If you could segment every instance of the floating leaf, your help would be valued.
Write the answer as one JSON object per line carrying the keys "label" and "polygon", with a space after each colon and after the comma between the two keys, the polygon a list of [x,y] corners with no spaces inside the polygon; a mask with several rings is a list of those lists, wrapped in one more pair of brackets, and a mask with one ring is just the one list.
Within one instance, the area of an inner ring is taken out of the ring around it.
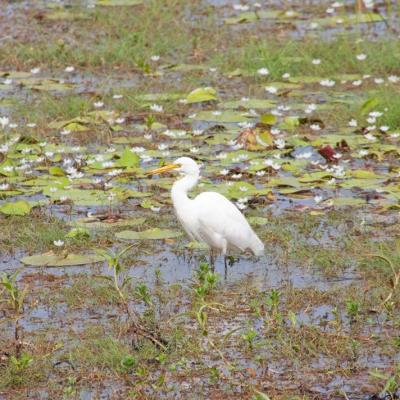
{"label": "floating leaf", "polygon": [[95,254],[76,254],[72,253],[66,254],[55,254],[54,252],[50,251],[51,252],[24,257],[20,261],[25,264],[29,265],[38,266],[58,267],[80,265],[102,262],[104,260],[103,256]]}
{"label": "floating leaf", "polygon": [[186,98],[188,104],[196,103],[214,100],[217,100],[217,96],[216,98],[217,93],[215,89],[211,87],[204,87],[202,88],[198,88],[192,91]]}
{"label": "floating leaf", "polygon": [[183,233],[166,229],[155,228],[151,228],[141,232],[131,231],[129,230],[116,233],[116,237],[120,239],[135,240],[155,240],[171,238],[175,238],[181,236]]}
{"label": "floating leaf", "polygon": [[277,117],[275,115],[271,114],[262,114],[260,118],[260,122],[267,125],[274,125],[276,123],[277,119]]}
{"label": "floating leaf", "polygon": [[139,166],[140,164],[140,158],[137,153],[132,152],[129,148],[125,148],[119,160],[116,161],[115,165],[121,167],[129,167],[134,168]]}
{"label": "floating leaf", "polygon": [[0,206],[0,212],[7,215],[23,216],[29,214],[31,209],[32,209],[32,205],[27,202],[28,201],[22,200],[18,200],[20,201],[5,203]]}
{"label": "floating leaf", "polygon": [[97,5],[102,6],[133,6],[143,4],[143,0],[97,0],[96,3]]}

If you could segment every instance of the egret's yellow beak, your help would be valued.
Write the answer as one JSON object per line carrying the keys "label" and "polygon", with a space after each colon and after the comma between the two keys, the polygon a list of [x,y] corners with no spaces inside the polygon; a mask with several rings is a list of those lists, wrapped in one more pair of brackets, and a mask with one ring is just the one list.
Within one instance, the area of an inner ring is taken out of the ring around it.
{"label": "egret's yellow beak", "polygon": [[152,175],[164,173],[177,168],[181,167],[181,165],[179,164],[170,164],[165,166],[146,172],[146,175]]}

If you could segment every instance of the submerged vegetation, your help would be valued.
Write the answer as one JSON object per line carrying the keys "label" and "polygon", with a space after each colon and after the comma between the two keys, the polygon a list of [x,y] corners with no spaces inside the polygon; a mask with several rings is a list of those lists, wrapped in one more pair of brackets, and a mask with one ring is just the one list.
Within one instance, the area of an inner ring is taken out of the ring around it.
{"label": "submerged vegetation", "polygon": [[[0,224],[0,397],[6,399],[38,398],[221,399],[400,399],[400,223],[400,78],[399,5],[394,1],[237,2],[213,0],[89,0],[76,2],[8,2],[0,11]],[[151,180],[144,172],[187,154],[203,166],[199,191],[212,190],[224,194],[243,211],[266,247],[266,256],[258,259],[231,253],[227,268],[220,259],[214,272],[206,262],[208,255],[203,244],[188,241],[175,220],[169,197],[173,176]]]}

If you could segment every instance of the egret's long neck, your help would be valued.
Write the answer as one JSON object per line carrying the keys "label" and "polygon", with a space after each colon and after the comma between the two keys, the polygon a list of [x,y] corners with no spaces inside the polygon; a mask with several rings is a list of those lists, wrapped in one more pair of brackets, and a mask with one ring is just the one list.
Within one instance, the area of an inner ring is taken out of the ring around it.
{"label": "egret's long neck", "polygon": [[175,208],[183,207],[187,204],[192,201],[187,195],[188,191],[190,191],[197,183],[199,178],[199,174],[189,174],[191,175],[186,175],[182,178],[178,180],[173,184],[171,192],[171,197]]}

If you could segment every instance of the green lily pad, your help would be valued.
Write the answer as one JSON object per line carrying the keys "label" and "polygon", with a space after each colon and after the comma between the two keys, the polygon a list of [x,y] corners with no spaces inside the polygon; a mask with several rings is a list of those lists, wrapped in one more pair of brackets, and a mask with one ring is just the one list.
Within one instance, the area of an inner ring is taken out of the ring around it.
{"label": "green lily pad", "polygon": [[121,227],[136,226],[141,225],[145,222],[146,218],[142,217],[134,218],[113,220],[113,219],[106,220],[102,220],[98,218],[94,217],[87,217],[74,221],[71,225],[84,228],[91,229],[108,229],[112,228]]}
{"label": "green lily pad", "polygon": [[10,215],[23,216],[29,214],[32,208],[32,205],[28,203],[29,202],[22,200],[18,200],[20,201],[5,203],[0,206],[0,212],[6,215]]}
{"label": "green lily pad", "polygon": [[97,0],[96,3],[97,5],[102,6],[133,6],[143,4],[143,0]]}
{"label": "green lily pad", "polygon": [[127,231],[117,232],[116,237],[120,239],[133,240],[155,240],[171,238],[175,238],[181,236],[183,233],[166,229],[155,228],[151,228],[141,232],[126,230]]}
{"label": "green lily pad", "polygon": [[220,123],[233,123],[246,122],[251,119],[245,113],[237,111],[226,110],[226,111],[217,112],[207,111],[202,111],[196,114],[197,115],[193,118],[194,120]]}
{"label": "green lily pad", "polygon": [[66,254],[56,254],[51,251],[51,252],[29,256],[25,257],[20,260],[23,264],[35,266],[61,267],[65,266],[69,266],[82,265],[96,263],[104,261],[104,257],[100,255],[94,254],[76,254],[72,253]]}
{"label": "green lily pad", "polygon": [[202,88],[197,88],[187,95],[186,99],[188,104],[197,103],[214,100],[217,100],[217,93],[215,89],[211,87],[204,87]]}

